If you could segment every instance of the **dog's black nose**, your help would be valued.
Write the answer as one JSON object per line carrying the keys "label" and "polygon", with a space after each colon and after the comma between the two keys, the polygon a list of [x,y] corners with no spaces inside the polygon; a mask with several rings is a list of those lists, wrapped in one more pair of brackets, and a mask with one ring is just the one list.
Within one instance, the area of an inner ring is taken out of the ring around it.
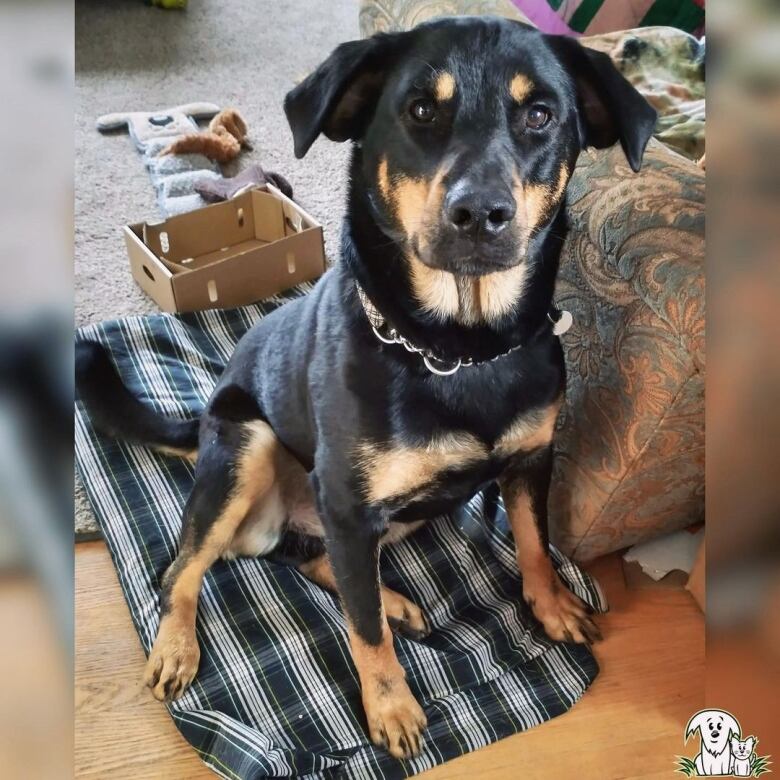
{"label": "dog's black nose", "polygon": [[516,203],[509,193],[481,188],[461,188],[451,192],[445,203],[445,217],[458,233],[465,237],[483,237],[489,239],[498,235],[512,222],[516,212]]}

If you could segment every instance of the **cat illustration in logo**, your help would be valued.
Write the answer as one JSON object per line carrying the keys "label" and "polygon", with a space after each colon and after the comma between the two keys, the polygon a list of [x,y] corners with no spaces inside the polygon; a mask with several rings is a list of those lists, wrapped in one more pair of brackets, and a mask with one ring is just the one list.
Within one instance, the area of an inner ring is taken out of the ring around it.
{"label": "cat illustration in logo", "polygon": [[688,722],[685,734],[685,741],[698,730],[701,743],[700,751],[695,759],[696,774],[700,776],[730,775],[733,761],[730,740],[732,735],[738,738],[741,733],[740,725],[731,714],[722,710],[713,710],[698,711]]}
{"label": "cat illustration in logo", "polygon": [[732,736],[730,743],[731,752],[733,757],[731,772],[734,776],[741,777],[748,777],[752,775],[753,752],[758,740],[754,736],[750,736],[741,742],[737,737]]}

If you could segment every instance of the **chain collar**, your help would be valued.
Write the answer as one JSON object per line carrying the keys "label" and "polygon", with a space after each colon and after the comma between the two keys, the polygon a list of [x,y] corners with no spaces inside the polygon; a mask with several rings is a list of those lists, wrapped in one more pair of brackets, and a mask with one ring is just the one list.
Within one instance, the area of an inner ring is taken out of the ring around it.
{"label": "chain collar", "polygon": [[[451,376],[462,368],[496,361],[521,349],[523,345],[519,344],[486,360],[476,361],[469,357],[459,358],[454,361],[443,360],[430,350],[417,347],[388,323],[367,295],[359,283],[355,282],[356,289],[362,306],[373,332],[377,339],[385,344],[397,344],[403,346],[408,352],[420,355],[427,370],[438,376]],[[570,311],[552,309],[547,315],[554,334],[559,336],[568,331],[574,321]],[[561,316],[554,317],[553,312],[557,313]]]}

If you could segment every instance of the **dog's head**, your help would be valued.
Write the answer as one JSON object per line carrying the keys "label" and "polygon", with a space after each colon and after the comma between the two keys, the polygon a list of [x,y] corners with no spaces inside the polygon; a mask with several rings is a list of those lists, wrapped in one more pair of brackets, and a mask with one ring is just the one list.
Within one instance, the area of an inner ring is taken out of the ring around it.
{"label": "dog's head", "polygon": [[731,753],[738,759],[747,761],[753,752],[757,740],[752,736],[747,737],[745,740],[741,741],[736,737],[732,735],[731,742]]}
{"label": "dog's head", "polygon": [[695,714],[689,721],[686,728],[685,737],[686,741],[694,732],[699,731],[702,744],[710,754],[719,755],[726,748],[732,735],[739,736],[741,732],[740,725],[730,713],[720,710],[704,710]]}
{"label": "dog's head", "polygon": [[657,113],[619,73],[606,55],[580,47],[576,40],[546,35],[518,22],[490,17],[461,17],[427,23],[405,33],[384,34],[343,44],[312,74],[286,96],[285,110],[293,132],[296,156],[302,158],[320,133],[335,141],[353,140],[360,143],[361,176],[377,223],[412,258],[430,268],[475,276],[503,270],[521,263],[541,239],[556,214],[580,150],[587,146],[606,147],[619,141],[633,170],[638,171]]}

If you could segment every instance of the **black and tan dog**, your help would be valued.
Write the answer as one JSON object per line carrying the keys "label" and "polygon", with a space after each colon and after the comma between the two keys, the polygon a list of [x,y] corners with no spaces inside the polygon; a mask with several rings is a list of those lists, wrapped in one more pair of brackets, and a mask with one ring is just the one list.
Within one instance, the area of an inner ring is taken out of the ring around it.
{"label": "black and tan dog", "polygon": [[354,141],[341,261],[321,279],[309,296],[289,303],[257,323],[241,340],[199,422],[164,419],[129,396],[101,347],[80,345],[77,365],[80,392],[97,426],[107,433],[179,452],[197,451],[195,486],[184,511],[180,551],[163,580],[161,626],[148,662],[147,681],[157,699],[178,697],[196,675],[199,659],[194,618],[203,575],[219,556],[269,555],[288,562],[316,582],[339,593],[345,614],[371,739],[399,757],[417,754],[426,718],[408,686],[393,648],[393,630],[420,639],[430,630],[420,608],[381,584],[377,571],[381,545],[400,540],[427,519],[455,508],[493,480],[499,481],[515,537],[525,599],[551,638],[583,643],[598,637],[598,629],[552,569],[547,548],[547,498],[551,472],[551,439],[565,384],[561,345],[552,330],[551,302],[565,225],[562,208],[568,180],[582,148],[620,143],[633,170],[638,170],[656,114],[604,56],[508,20],[476,17],[435,21],[412,30],[343,44],[284,101],[299,158],[321,133],[335,141]]}

